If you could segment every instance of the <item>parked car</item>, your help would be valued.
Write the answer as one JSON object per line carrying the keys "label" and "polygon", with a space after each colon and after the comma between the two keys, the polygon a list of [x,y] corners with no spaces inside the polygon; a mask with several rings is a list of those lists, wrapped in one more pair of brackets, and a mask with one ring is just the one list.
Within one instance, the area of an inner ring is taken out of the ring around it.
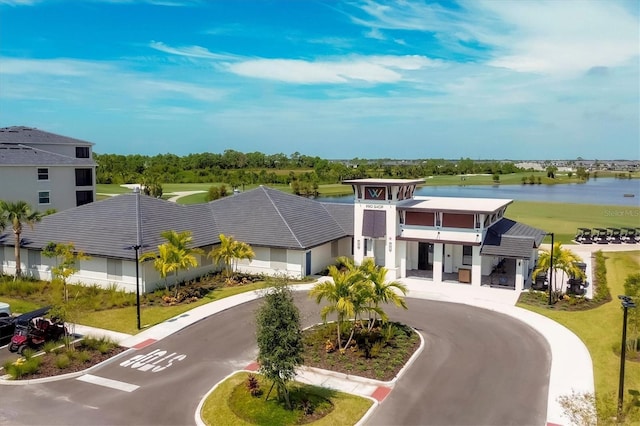
{"label": "parked car", "polygon": [[0,345],[4,345],[4,344],[9,342],[13,335],[15,330],[15,323],[16,317],[6,316],[2,316],[0,319]]}
{"label": "parked car", "polygon": [[11,312],[9,304],[2,302],[0,302],[0,318],[3,317],[7,317],[11,316]]}
{"label": "parked car", "polygon": [[38,349],[46,342],[59,340],[67,333],[63,322],[44,317],[49,311],[51,307],[45,307],[19,316],[15,318],[15,329],[9,345],[9,351],[22,354],[27,348]]}

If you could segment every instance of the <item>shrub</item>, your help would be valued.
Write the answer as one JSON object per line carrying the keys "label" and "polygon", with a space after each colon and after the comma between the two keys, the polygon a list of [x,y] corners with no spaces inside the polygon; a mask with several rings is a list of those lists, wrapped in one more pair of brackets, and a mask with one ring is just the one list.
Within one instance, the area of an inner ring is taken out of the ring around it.
{"label": "shrub", "polygon": [[594,286],[594,293],[593,300],[597,302],[602,302],[611,300],[610,292],[607,281],[606,274],[606,265],[605,263],[606,259],[602,251],[599,251],[594,254],[594,259],[595,263],[593,284]]}
{"label": "shrub", "polygon": [[41,360],[38,356],[30,359],[21,358],[13,362],[9,361],[4,364],[4,368],[7,374],[9,374],[12,378],[16,379],[26,375],[36,373],[40,365]]}
{"label": "shrub", "polygon": [[57,368],[62,369],[66,368],[71,364],[71,360],[69,356],[65,353],[58,355],[55,360],[55,364]]}
{"label": "shrub", "polygon": [[89,362],[91,360],[91,356],[89,352],[85,350],[84,350],[77,352],[75,356],[77,360],[83,363]]}
{"label": "shrub", "polygon": [[262,395],[262,390],[260,389],[260,385],[258,380],[256,376],[253,374],[249,374],[248,378],[247,379],[247,387],[250,393],[253,397],[258,397]]}
{"label": "shrub", "polygon": [[53,351],[60,346],[64,344],[63,343],[54,341],[48,341],[46,342],[45,342],[42,348],[43,351],[48,354],[49,353]]}

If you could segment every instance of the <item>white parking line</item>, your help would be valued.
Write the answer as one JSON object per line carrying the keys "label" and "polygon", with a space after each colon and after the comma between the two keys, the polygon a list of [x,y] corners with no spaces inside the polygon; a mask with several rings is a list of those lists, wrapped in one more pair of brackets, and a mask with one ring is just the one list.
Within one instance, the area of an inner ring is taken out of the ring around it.
{"label": "white parking line", "polygon": [[140,386],[119,381],[101,377],[89,374],[85,374],[85,375],[78,377],[77,380],[98,385],[115,389],[127,392],[132,392],[136,390]]}

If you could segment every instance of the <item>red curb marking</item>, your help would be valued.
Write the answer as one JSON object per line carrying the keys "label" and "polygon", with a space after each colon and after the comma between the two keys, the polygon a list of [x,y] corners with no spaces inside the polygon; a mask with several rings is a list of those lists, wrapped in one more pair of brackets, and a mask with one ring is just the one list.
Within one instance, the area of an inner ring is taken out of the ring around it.
{"label": "red curb marking", "polygon": [[134,349],[141,349],[146,347],[156,342],[158,340],[154,339],[147,339],[133,346]]}
{"label": "red curb marking", "polygon": [[547,421],[546,426],[562,426],[562,425],[550,422],[548,422]]}
{"label": "red curb marking", "polygon": [[391,388],[379,386],[373,393],[371,396],[379,402],[381,402],[390,394],[392,389]]}
{"label": "red curb marking", "polygon": [[259,365],[257,362],[253,362],[249,364],[245,367],[245,370],[253,371],[257,371],[259,369]]}

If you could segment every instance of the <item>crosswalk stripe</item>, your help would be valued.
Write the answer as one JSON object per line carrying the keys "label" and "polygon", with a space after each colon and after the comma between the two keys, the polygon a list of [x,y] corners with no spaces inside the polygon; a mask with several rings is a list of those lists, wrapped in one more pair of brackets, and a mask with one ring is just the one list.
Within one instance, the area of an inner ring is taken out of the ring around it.
{"label": "crosswalk stripe", "polygon": [[119,381],[101,377],[89,374],[85,374],[85,375],[78,377],[77,380],[102,386],[127,392],[133,392],[140,387],[137,385],[131,384]]}

